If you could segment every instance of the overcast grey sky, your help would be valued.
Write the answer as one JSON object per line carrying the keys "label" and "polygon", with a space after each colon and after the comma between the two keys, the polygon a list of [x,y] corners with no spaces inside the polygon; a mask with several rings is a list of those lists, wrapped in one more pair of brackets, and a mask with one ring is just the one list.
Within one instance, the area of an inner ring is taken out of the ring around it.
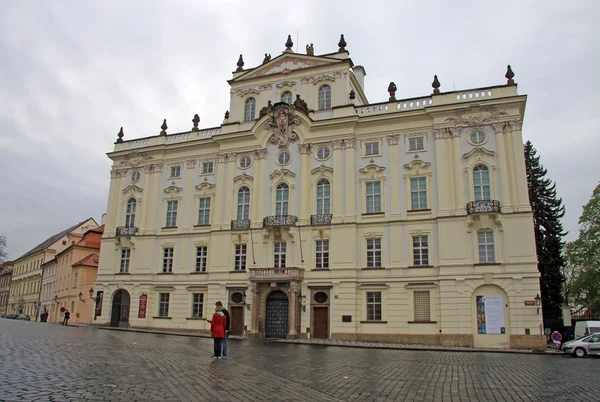
{"label": "overcast grey sky", "polygon": [[9,258],[15,259],[47,237],[92,215],[99,223],[108,198],[110,162],[105,153],[111,151],[119,128],[123,125],[126,139],[158,134],[163,118],[167,118],[170,133],[190,130],[192,116],[198,112],[203,128],[219,125],[228,106],[230,77],[241,52],[248,68],[261,63],[265,52],[277,56],[290,33],[302,53],[307,43],[314,43],[316,54],[336,51],[340,33],[344,33],[353,62],[366,67],[366,93],[371,103],[387,100],[387,84],[393,80],[398,88],[397,99],[430,94],[433,74],[437,74],[445,91],[504,84],[506,64],[512,64],[519,93],[528,95],[523,136],[532,141],[566,205],[565,228],[571,232],[568,239],[577,238],[578,218],[600,177],[598,166],[600,112],[598,71],[600,58],[600,1],[510,1],[332,1],[314,0],[283,3],[272,1],[97,1],[69,0],[55,1],[0,1],[0,234],[7,235]]}

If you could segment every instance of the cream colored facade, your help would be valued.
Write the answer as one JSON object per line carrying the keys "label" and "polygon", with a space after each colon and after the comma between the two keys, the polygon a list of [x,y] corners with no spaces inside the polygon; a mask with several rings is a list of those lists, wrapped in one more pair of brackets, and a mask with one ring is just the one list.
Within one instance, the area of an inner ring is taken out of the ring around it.
{"label": "cream colored facade", "polygon": [[38,311],[37,307],[40,300],[40,293],[42,281],[42,265],[52,259],[58,253],[80,240],[83,233],[88,229],[99,226],[92,218],[90,218],[70,228],[47,239],[19,258],[13,261],[14,267],[11,282],[11,291],[9,301],[9,313],[22,314],[26,314],[30,316],[34,319],[38,317]]}
{"label": "cream colored facade", "polygon": [[293,53],[289,47],[283,54],[252,69],[239,68],[232,77],[229,111],[221,127],[170,134],[117,142],[109,157],[114,161],[96,290],[103,293],[102,312],[96,322],[117,325],[209,330],[205,319],[218,299],[226,303],[232,313],[232,332],[261,336],[315,337],[509,348],[539,346],[538,328],[541,318],[534,307],[524,305],[539,293],[532,216],[528,200],[521,132],[526,99],[511,81],[504,85],[470,90],[436,93],[413,99],[396,100],[393,87],[387,102],[369,104],[364,93],[365,69],[354,65],[342,43],[338,52],[317,56]]}
{"label": "cream colored facade", "polygon": [[54,258],[42,265],[42,284],[40,294],[40,313],[48,312],[48,322],[54,322],[57,318],[59,313],[58,312],[57,304],[58,300],[55,300],[56,295],[56,259]]}
{"label": "cream colored facade", "polygon": [[10,286],[13,267],[12,262],[9,261],[4,263],[0,264],[0,314],[7,315],[7,310],[8,305],[10,290]]}

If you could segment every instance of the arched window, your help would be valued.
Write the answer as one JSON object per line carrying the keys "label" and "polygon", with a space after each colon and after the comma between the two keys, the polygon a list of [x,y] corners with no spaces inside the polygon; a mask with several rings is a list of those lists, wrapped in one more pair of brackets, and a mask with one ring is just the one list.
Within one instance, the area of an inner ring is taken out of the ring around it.
{"label": "arched window", "polygon": [[317,203],[316,214],[319,215],[330,214],[331,212],[330,201],[331,203],[330,196],[330,188],[331,190],[330,182],[326,179],[320,179],[317,184],[317,200],[316,198]]}
{"label": "arched window", "polygon": [[237,213],[237,220],[249,220],[250,202],[250,189],[245,186],[238,189]]}
{"label": "arched window", "polygon": [[290,105],[292,104],[292,93],[289,91],[287,91],[283,93],[281,97],[281,102],[284,102]]}
{"label": "arched window", "polygon": [[135,223],[135,219],[136,207],[137,203],[135,199],[134,198],[130,198],[127,203],[126,215],[125,224],[126,227],[133,227]]}
{"label": "arched window", "polygon": [[490,184],[490,180],[489,169],[486,165],[478,164],[473,169],[473,177],[474,191],[475,201],[487,200],[491,200]]}
{"label": "arched window", "polygon": [[288,215],[289,209],[289,187],[286,183],[282,183],[277,186],[276,191],[275,216],[279,216]]}
{"label": "arched window", "polygon": [[256,101],[254,98],[250,98],[246,100],[245,104],[244,121],[252,121],[255,119]]}
{"label": "arched window", "polygon": [[319,88],[318,94],[319,110],[324,110],[331,109],[331,87],[328,85],[324,85]]}

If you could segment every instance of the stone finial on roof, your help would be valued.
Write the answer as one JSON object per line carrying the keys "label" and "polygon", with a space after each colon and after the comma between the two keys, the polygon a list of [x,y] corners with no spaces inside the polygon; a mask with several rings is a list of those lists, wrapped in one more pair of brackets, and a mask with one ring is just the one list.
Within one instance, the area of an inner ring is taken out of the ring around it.
{"label": "stone finial on roof", "polygon": [[507,71],[505,76],[507,79],[507,85],[515,85],[515,83],[513,79],[515,75],[510,65],[507,66]]}
{"label": "stone finial on roof", "polygon": [[164,136],[168,135],[167,134],[166,131],[168,128],[167,123],[165,118],[161,127],[162,130],[159,135]]}
{"label": "stone finial on roof", "polygon": [[224,119],[227,120],[229,119],[230,115],[229,111],[227,110],[224,115]]}
{"label": "stone finial on roof", "polygon": [[123,143],[124,141],[123,139],[124,135],[123,131],[123,127],[121,127],[120,130],[117,135],[118,137],[118,138],[115,143]]}
{"label": "stone finial on roof", "polygon": [[395,94],[397,90],[397,88],[394,82],[390,82],[388,89],[389,95],[390,93],[389,101],[396,101]]}
{"label": "stone finial on roof", "polygon": [[352,88],[349,94],[349,98],[350,100],[354,100],[356,98],[356,94],[354,90]]}
{"label": "stone finial on roof", "polygon": [[195,114],[192,121],[193,123],[193,127],[191,130],[192,132],[196,132],[200,131],[198,127],[198,125],[200,121],[199,115],[197,114]]}
{"label": "stone finial on roof", "polygon": [[244,63],[242,54],[240,54],[237,64],[237,67],[236,72],[240,72],[244,70],[243,69]]}
{"label": "stone finial on roof", "polygon": [[308,43],[306,46],[306,54],[312,56],[314,56],[314,47],[312,42],[309,47]]}
{"label": "stone finial on roof", "polygon": [[338,44],[339,48],[338,52],[344,52],[346,51],[345,46],[346,48],[347,44],[344,38],[344,36],[345,35],[341,34],[340,40]]}
{"label": "stone finial on roof", "polygon": [[289,34],[287,40],[285,44],[286,48],[285,52],[293,52],[292,47],[293,47],[293,43],[291,38],[291,34],[290,36]]}
{"label": "stone finial on roof", "polygon": [[434,87],[433,94],[440,94],[440,90],[439,89],[441,85],[438,79],[437,75],[434,75],[434,80],[432,84],[433,89]]}
{"label": "stone finial on roof", "polygon": [[265,53],[265,56],[263,60],[263,64],[264,64],[270,61],[271,59],[271,54],[269,54]]}

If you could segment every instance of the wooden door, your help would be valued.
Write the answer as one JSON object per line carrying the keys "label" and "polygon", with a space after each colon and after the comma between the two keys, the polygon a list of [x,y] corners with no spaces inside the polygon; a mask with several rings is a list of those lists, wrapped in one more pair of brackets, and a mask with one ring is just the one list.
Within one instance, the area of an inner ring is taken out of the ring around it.
{"label": "wooden door", "polygon": [[327,339],[329,335],[329,307],[313,307],[313,337],[316,338]]}
{"label": "wooden door", "polygon": [[244,319],[244,315],[243,306],[230,306],[230,334],[233,335],[239,335],[239,336],[243,335]]}
{"label": "wooden door", "polygon": [[289,302],[286,294],[281,291],[274,291],[267,297],[266,308],[266,315],[265,336],[268,338],[286,338],[289,330],[288,325]]}

